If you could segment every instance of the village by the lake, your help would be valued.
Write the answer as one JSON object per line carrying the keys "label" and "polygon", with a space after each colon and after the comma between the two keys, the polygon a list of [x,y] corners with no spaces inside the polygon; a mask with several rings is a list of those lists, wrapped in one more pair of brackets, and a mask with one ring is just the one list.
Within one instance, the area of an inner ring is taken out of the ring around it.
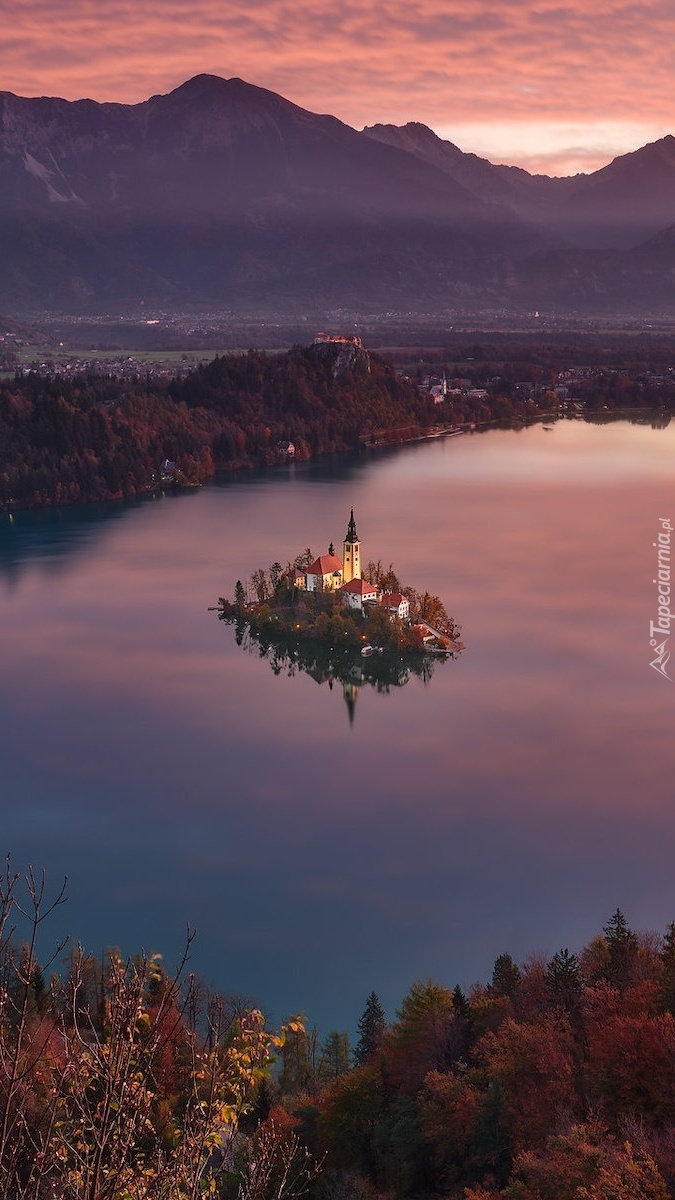
{"label": "village by the lake", "polygon": [[279,561],[255,571],[247,585],[237,580],[232,601],[219,597],[218,618],[235,625],[237,643],[267,659],[276,675],[306,672],[318,683],[341,684],[351,722],[360,687],[367,683],[381,691],[405,685],[413,674],[428,683],[437,662],[457,657],[464,647],[460,639],[461,627],[448,613],[440,597],[401,583],[392,564],[385,568],[381,560],[364,560],[352,507],[339,557],[331,540],[325,553],[315,556],[308,547],[283,567]]}

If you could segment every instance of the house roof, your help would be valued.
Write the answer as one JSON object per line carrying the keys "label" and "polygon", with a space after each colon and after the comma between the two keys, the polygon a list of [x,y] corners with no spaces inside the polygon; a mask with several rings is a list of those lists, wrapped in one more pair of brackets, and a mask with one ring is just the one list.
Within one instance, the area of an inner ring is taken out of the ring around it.
{"label": "house roof", "polygon": [[391,608],[395,607],[398,608],[402,601],[407,598],[398,592],[387,592],[382,594],[381,599],[381,603],[386,606]]}
{"label": "house roof", "polygon": [[334,555],[325,554],[318,557],[307,569],[307,575],[323,576],[332,574],[337,571],[342,572],[343,566],[342,562]]}
{"label": "house roof", "polygon": [[378,587],[361,578],[355,578],[342,586],[338,591],[343,592],[348,592],[361,595],[372,594],[377,594]]}

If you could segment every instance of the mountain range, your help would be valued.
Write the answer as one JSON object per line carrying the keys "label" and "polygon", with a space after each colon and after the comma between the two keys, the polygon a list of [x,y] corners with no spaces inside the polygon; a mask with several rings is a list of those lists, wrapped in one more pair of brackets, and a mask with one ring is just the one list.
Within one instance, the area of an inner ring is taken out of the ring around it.
{"label": "mountain range", "polygon": [[675,304],[675,138],[670,136],[618,158],[597,172],[563,179],[532,175],[519,168],[492,164],[443,140],[422,124],[376,125],[359,132],[331,116],[312,114],[274,93],[239,80],[200,74],[171,92],[134,105],[0,95],[0,306],[6,313],[123,311],[140,305],[182,311],[203,307],[222,310],[297,313],[333,307],[370,312],[492,308],[591,312],[664,310]]}

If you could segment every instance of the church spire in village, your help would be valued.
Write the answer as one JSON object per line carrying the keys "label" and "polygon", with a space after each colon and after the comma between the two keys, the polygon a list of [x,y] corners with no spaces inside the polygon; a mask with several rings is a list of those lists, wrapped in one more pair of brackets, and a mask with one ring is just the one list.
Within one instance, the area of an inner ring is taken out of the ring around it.
{"label": "church spire in village", "polygon": [[361,578],[360,549],[360,544],[357,532],[352,507],[346,535],[343,544],[343,582],[348,583],[355,579]]}

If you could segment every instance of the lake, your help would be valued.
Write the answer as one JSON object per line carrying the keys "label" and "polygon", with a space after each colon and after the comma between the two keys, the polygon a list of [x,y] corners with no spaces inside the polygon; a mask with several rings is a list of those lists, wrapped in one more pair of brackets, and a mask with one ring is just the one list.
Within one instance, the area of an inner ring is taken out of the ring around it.
{"label": "lake", "polygon": [[[354,1028],[370,990],[376,990],[390,1018],[413,981],[430,977],[451,986],[489,980],[495,956],[580,950],[619,905],[635,929],[663,929],[675,916],[675,740],[675,683],[650,667],[649,621],[656,617],[656,548],[661,519],[675,519],[675,426],[562,423],[437,440],[376,456],[297,465],[154,500],[0,517],[0,619],[3,639],[0,722],[2,844],[18,870],[44,867],[54,889],[68,875],[68,902],[53,918],[49,936],[67,932],[97,954],[106,945],[161,951],[169,968],[177,960],[187,921],[196,931],[191,967],[215,986],[260,1002],[276,1021],[299,1009],[322,1030]],[[403,687],[356,689],[351,718],[342,688],[301,673],[275,672],[207,608],[259,566],[341,544],[353,505],[364,558],[393,562],[404,582],[439,594],[462,627],[465,650],[457,660],[439,663],[430,681],[412,677]]]}

